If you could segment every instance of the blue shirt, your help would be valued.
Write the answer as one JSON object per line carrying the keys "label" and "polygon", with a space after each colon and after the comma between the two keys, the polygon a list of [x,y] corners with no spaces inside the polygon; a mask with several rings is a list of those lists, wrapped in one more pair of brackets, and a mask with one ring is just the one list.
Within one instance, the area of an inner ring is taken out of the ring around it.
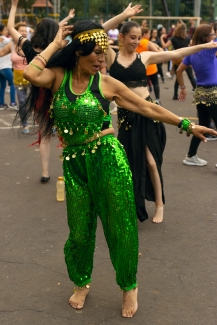
{"label": "blue shirt", "polygon": [[188,66],[190,66],[191,65],[195,73],[197,81],[197,85],[206,86],[212,86],[217,85],[217,61],[216,54],[217,50],[216,48],[214,49],[209,49],[203,50],[199,52],[188,56],[184,58],[183,63]]}

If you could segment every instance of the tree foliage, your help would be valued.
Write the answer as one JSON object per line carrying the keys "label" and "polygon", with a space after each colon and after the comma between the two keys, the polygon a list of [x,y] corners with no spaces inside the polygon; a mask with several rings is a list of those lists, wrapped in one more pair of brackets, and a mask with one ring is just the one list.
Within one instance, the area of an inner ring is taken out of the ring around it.
{"label": "tree foliage", "polygon": [[[75,19],[94,19],[96,20],[102,18],[105,20],[111,18],[119,13],[129,4],[130,0],[60,0],[60,17],[63,18],[68,14],[69,9],[75,8],[76,12],[76,16]],[[180,16],[194,16],[194,0],[167,0],[167,5],[169,12],[171,16],[175,16],[176,14]],[[153,16],[163,16],[164,14],[161,0],[139,0],[138,2],[143,6],[143,11],[140,15],[148,16],[151,12]],[[201,0],[201,14],[202,20],[208,22],[214,20],[213,0],[207,0],[205,1]],[[19,0],[19,9],[23,12],[28,13],[32,13],[32,5],[36,0]],[[10,8],[11,0],[1,0],[2,4],[2,11],[4,18],[7,18]],[[46,15],[46,9],[39,11],[42,15]],[[54,4],[54,0],[50,0],[51,3]],[[133,1],[133,4],[137,2],[138,1]],[[151,9],[150,4],[152,4]],[[56,0],[57,4],[58,0]]]}

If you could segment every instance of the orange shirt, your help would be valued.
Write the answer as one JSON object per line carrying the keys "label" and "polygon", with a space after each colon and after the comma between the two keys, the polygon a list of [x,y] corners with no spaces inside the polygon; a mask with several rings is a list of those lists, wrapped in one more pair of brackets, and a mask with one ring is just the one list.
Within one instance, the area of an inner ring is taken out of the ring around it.
{"label": "orange shirt", "polygon": [[[149,51],[148,46],[149,40],[145,39],[141,39],[140,43],[136,50],[136,52],[140,53],[144,51]],[[157,66],[156,64],[151,64],[150,66],[149,64],[146,70],[146,75],[148,76],[154,74],[158,71]]]}

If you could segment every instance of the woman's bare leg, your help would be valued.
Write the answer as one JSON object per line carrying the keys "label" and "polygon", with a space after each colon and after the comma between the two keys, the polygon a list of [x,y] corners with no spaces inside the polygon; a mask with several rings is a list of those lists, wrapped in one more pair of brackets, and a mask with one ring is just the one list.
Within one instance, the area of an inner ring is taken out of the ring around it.
{"label": "woman's bare leg", "polygon": [[49,171],[48,171],[50,155],[50,145],[51,137],[43,137],[41,138],[40,149],[41,162],[42,168],[42,177],[49,177]]}
{"label": "woman's bare leg", "polygon": [[146,152],[147,168],[148,168],[152,184],[154,189],[155,197],[155,214],[153,218],[153,222],[156,223],[160,223],[163,221],[163,217],[164,205],[162,199],[162,190],[161,183],[157,167],[156,163],[150,151],[146,145]]}

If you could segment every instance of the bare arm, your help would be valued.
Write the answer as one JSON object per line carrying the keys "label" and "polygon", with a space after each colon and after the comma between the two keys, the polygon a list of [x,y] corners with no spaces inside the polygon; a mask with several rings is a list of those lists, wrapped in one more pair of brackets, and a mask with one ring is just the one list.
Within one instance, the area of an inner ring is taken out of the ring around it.
{"label": "bare arm", "polygon": [[[17,11],[18,0],[12,0],[11,3],[11,7],[9,15],[8,20],[7,28],[11,36],[16,44],[17,44],[20,37],[21,36],[22,36],[14,27],[15,19],[16,9]],[[20,44],[21,48],[24,42],[25,42],[26,38],[23,38]]]}
{"label": "bare arm", "polygon": [[187,68],[188,66],[186,65],[182,62],[179,66],[177,70],[176,71],[176,77],[179,84],[181,88],[179,96],[179,100],[182,101],[184,101],[186,98],[186,89],[184,84],[183,73]]}
{"label": "bare arm", "polygon": [[56,71],[59,69],[50,69],[44,68],[44,65],[56,51],[61,49],[65,47],[68,42],[64,40],[67,35],[71,34],[73,26],[60,26],[57,34],[53,42],[51,42],[45,50],[40,53],[40,58],[44,63],[44,64],[35,58],[34,58],[26,68],[23,74],[24,78],[34,85],[40,87],[51,89],[54,87],[55,82],[59,83]]}
{"label": "bare arm", "polygon": [[161,35],[161,39],[160,37],[161,41],[162,47],[165,49],[172,45],[172,42],[170,40],[165,43],[164,40],[165,34]]}
{"label": "bare arm", "polygon": [[149,51],[158,52],[160,52],[165,51],[163,49],[153,42],[151,41],[149,41],[148,46]]}
{"label": "bare arm", "polygon": [[[160,106],[149,102],[140,97],[134,93],[123,84],[117,80],[111,77],[103,75],[102,78],[102,89],[103,93],[107,99],[111,101],[114,99],[117,105],[127,109],[138,114],[148,117],[152,118],[155,120],[161,121],[165,123],[177,126],[179,125],[181,118],[171,112]],[[215,131],[199,125],[195,125],[195,128],[192,129],[192,133],[196,136],[202,140],[206,142],[205,138],[202,134],[211,132],[211,134],[217,135],[217,132]]]}
{"label": "bare arm", "polygon": [[66,23],[71,19],[74,18],[75,14],[75,9],[70,9],[68,16],[64,18],[64,19],[59,22],[59,26],[62,26]]}
{"label": "bare arm", "polygon": [[177,50],[160,52],[156,53],[152,52],[149,52],[150,54],[147,62],[147,56],[144,56],[144,59],[143,57],[143,53],[141,53],[141,57],[144,64],[147,65],[155,63],[161,63],[166,62],[170,60],[182,58],[189,55],[196,53],[204,49],[210,49],[217,48],[217,42],[215,42],[211,41],[211,42],[193,46],[182,48]]}
{"label": "bare arm", "polygon": [[107,21],[102,25],[105,31],[107,32],[111,29],[116,27],[118,24],[127,19],[133,16],[134,16],[144,10],[142,8],[141,10],[141,5],[138,4],[132,7],[132,3],[129,3],[128,7],[120,14],[114,17]]}
{"label": "bare arm", "polygon": [[9,44],[7,45],[0,50],[0,57],[2,57],[6,55],[11,53],[11,44]]}

